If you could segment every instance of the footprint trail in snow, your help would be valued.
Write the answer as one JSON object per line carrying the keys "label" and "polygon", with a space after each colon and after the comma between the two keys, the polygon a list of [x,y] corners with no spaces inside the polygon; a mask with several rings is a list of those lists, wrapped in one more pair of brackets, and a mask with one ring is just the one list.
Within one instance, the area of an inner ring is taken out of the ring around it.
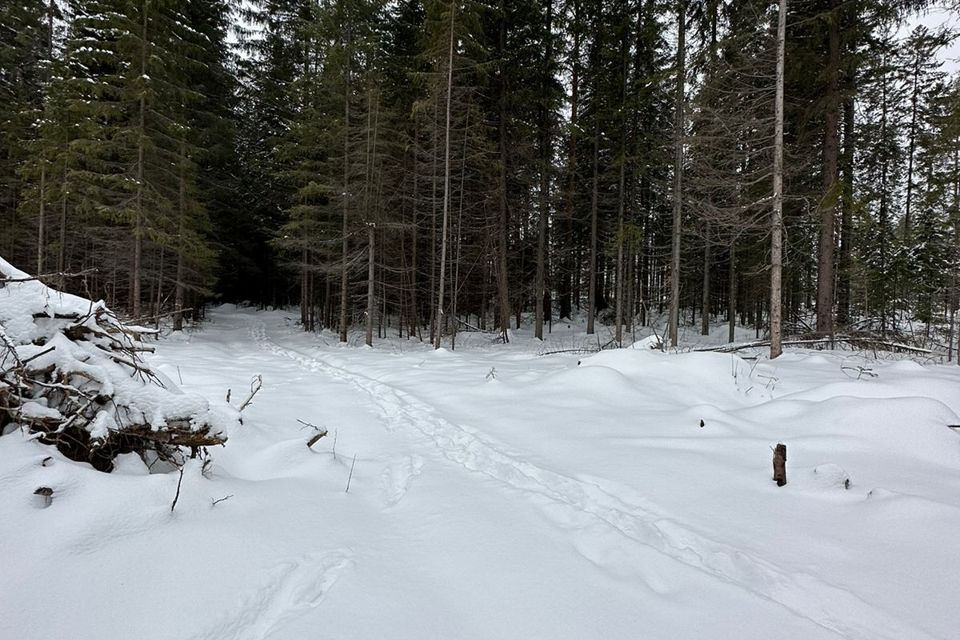
{"label": "footprint trail in snow", "polygon": [[310,554],[284,562],[268,573],[263,583],[255,590],[243,596],[234,610],[222,615],[218,622],[199,634],[192,636],[189,640],[262,640],[287,620],[294,618],[319,605],[343,571],[351,562],[351,553],[346,548],[323,553]]}
{"label": "footprint trail in snow", "polygon": [[[414,431],[426,436],[447,459],[471,471],[481,473],[512,488],[548,501],[546,507],[538,500],[545,513],[567,527],[576,526],[585,516],[605,529],[657,551],[679,562],[780,605],[789,611],[843,637],[867,640],[932,639],[928,634],[890,615],[840,586],[832,585],[813,575],[787,572],[771,562],[700,534],[659,513],[653,504],[638,505],[606,491],[596,484],[561,474],[505,453],[496,445],[439,416],[433,407],[407,393],[387,384],[284,347],[271,340],[262,324],[252,327],[251,334],[263,349],[295,361],[306,368],[352,384],[367,393],[378,407],[389,429]],[[596,543],[603,546],[604,536],[597,536]],[[582,527],[580,533],[587,535],[587,527]]]}

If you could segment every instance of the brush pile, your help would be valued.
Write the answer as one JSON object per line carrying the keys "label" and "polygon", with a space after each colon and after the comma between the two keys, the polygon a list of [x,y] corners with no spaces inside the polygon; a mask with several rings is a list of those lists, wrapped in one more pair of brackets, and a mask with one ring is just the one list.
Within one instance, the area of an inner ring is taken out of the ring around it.
{"label": "brush pile", "polygon": [[90,463],[95,469],[110,472],[116,455],[133,452],[171,461],[186,448],[195,453],[202,447],[225,443],[225,432],[236,417],[213,411],[204,398],[182,392],[166,377],[152,369],[142,355],[153,350],[141,340],[153,330],[124,324],[105,304],[54,290],[0,259],[0,436],[22,429],[35,434],[42,443],[54,446],[69,459]]}

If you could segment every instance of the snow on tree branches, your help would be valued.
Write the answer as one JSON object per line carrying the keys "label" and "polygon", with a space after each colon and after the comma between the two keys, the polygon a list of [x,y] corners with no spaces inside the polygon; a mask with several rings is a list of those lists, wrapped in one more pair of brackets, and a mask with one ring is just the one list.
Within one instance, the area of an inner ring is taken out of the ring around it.
{"label": "snow on tree branches", "polygon": [[204,398],[185,393],[159,372],[153,370],[141,355],[153,349],[141,343],[141,336],[151,330],[124,324],[101,302],[95,302],[52,289],[0,259],[0,435],[22,428],[38,435],[40,442],[56,446],[67,458],[90,463],[95,469],[110,472],[116,455],[132,452],[142,455],[151,452],[167,460],[182,447],[196,448],[225,443],[225,430],[237,417],[213,410]]}

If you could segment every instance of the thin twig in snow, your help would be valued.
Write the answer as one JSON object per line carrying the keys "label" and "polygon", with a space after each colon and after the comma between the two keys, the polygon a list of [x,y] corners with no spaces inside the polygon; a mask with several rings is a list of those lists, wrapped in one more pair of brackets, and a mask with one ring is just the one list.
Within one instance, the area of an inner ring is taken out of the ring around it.
{"label": "thin twig in snow", "polygon": [[353,459],[351,466],[345,491],[345,494],[349,492],[350,485],[356,462],[357,454],[354,454]]}

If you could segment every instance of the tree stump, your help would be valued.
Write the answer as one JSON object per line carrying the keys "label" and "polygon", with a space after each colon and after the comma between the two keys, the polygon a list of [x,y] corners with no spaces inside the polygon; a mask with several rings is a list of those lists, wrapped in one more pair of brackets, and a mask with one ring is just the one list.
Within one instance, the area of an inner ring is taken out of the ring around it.
{"label": "tree stump", "polygon": [[773,480],[776,481],[777,485],[782,487],[787,483],[786,474],[786,458],[787,460],[786,446],[779,442],[774,449],[773,462]]}

